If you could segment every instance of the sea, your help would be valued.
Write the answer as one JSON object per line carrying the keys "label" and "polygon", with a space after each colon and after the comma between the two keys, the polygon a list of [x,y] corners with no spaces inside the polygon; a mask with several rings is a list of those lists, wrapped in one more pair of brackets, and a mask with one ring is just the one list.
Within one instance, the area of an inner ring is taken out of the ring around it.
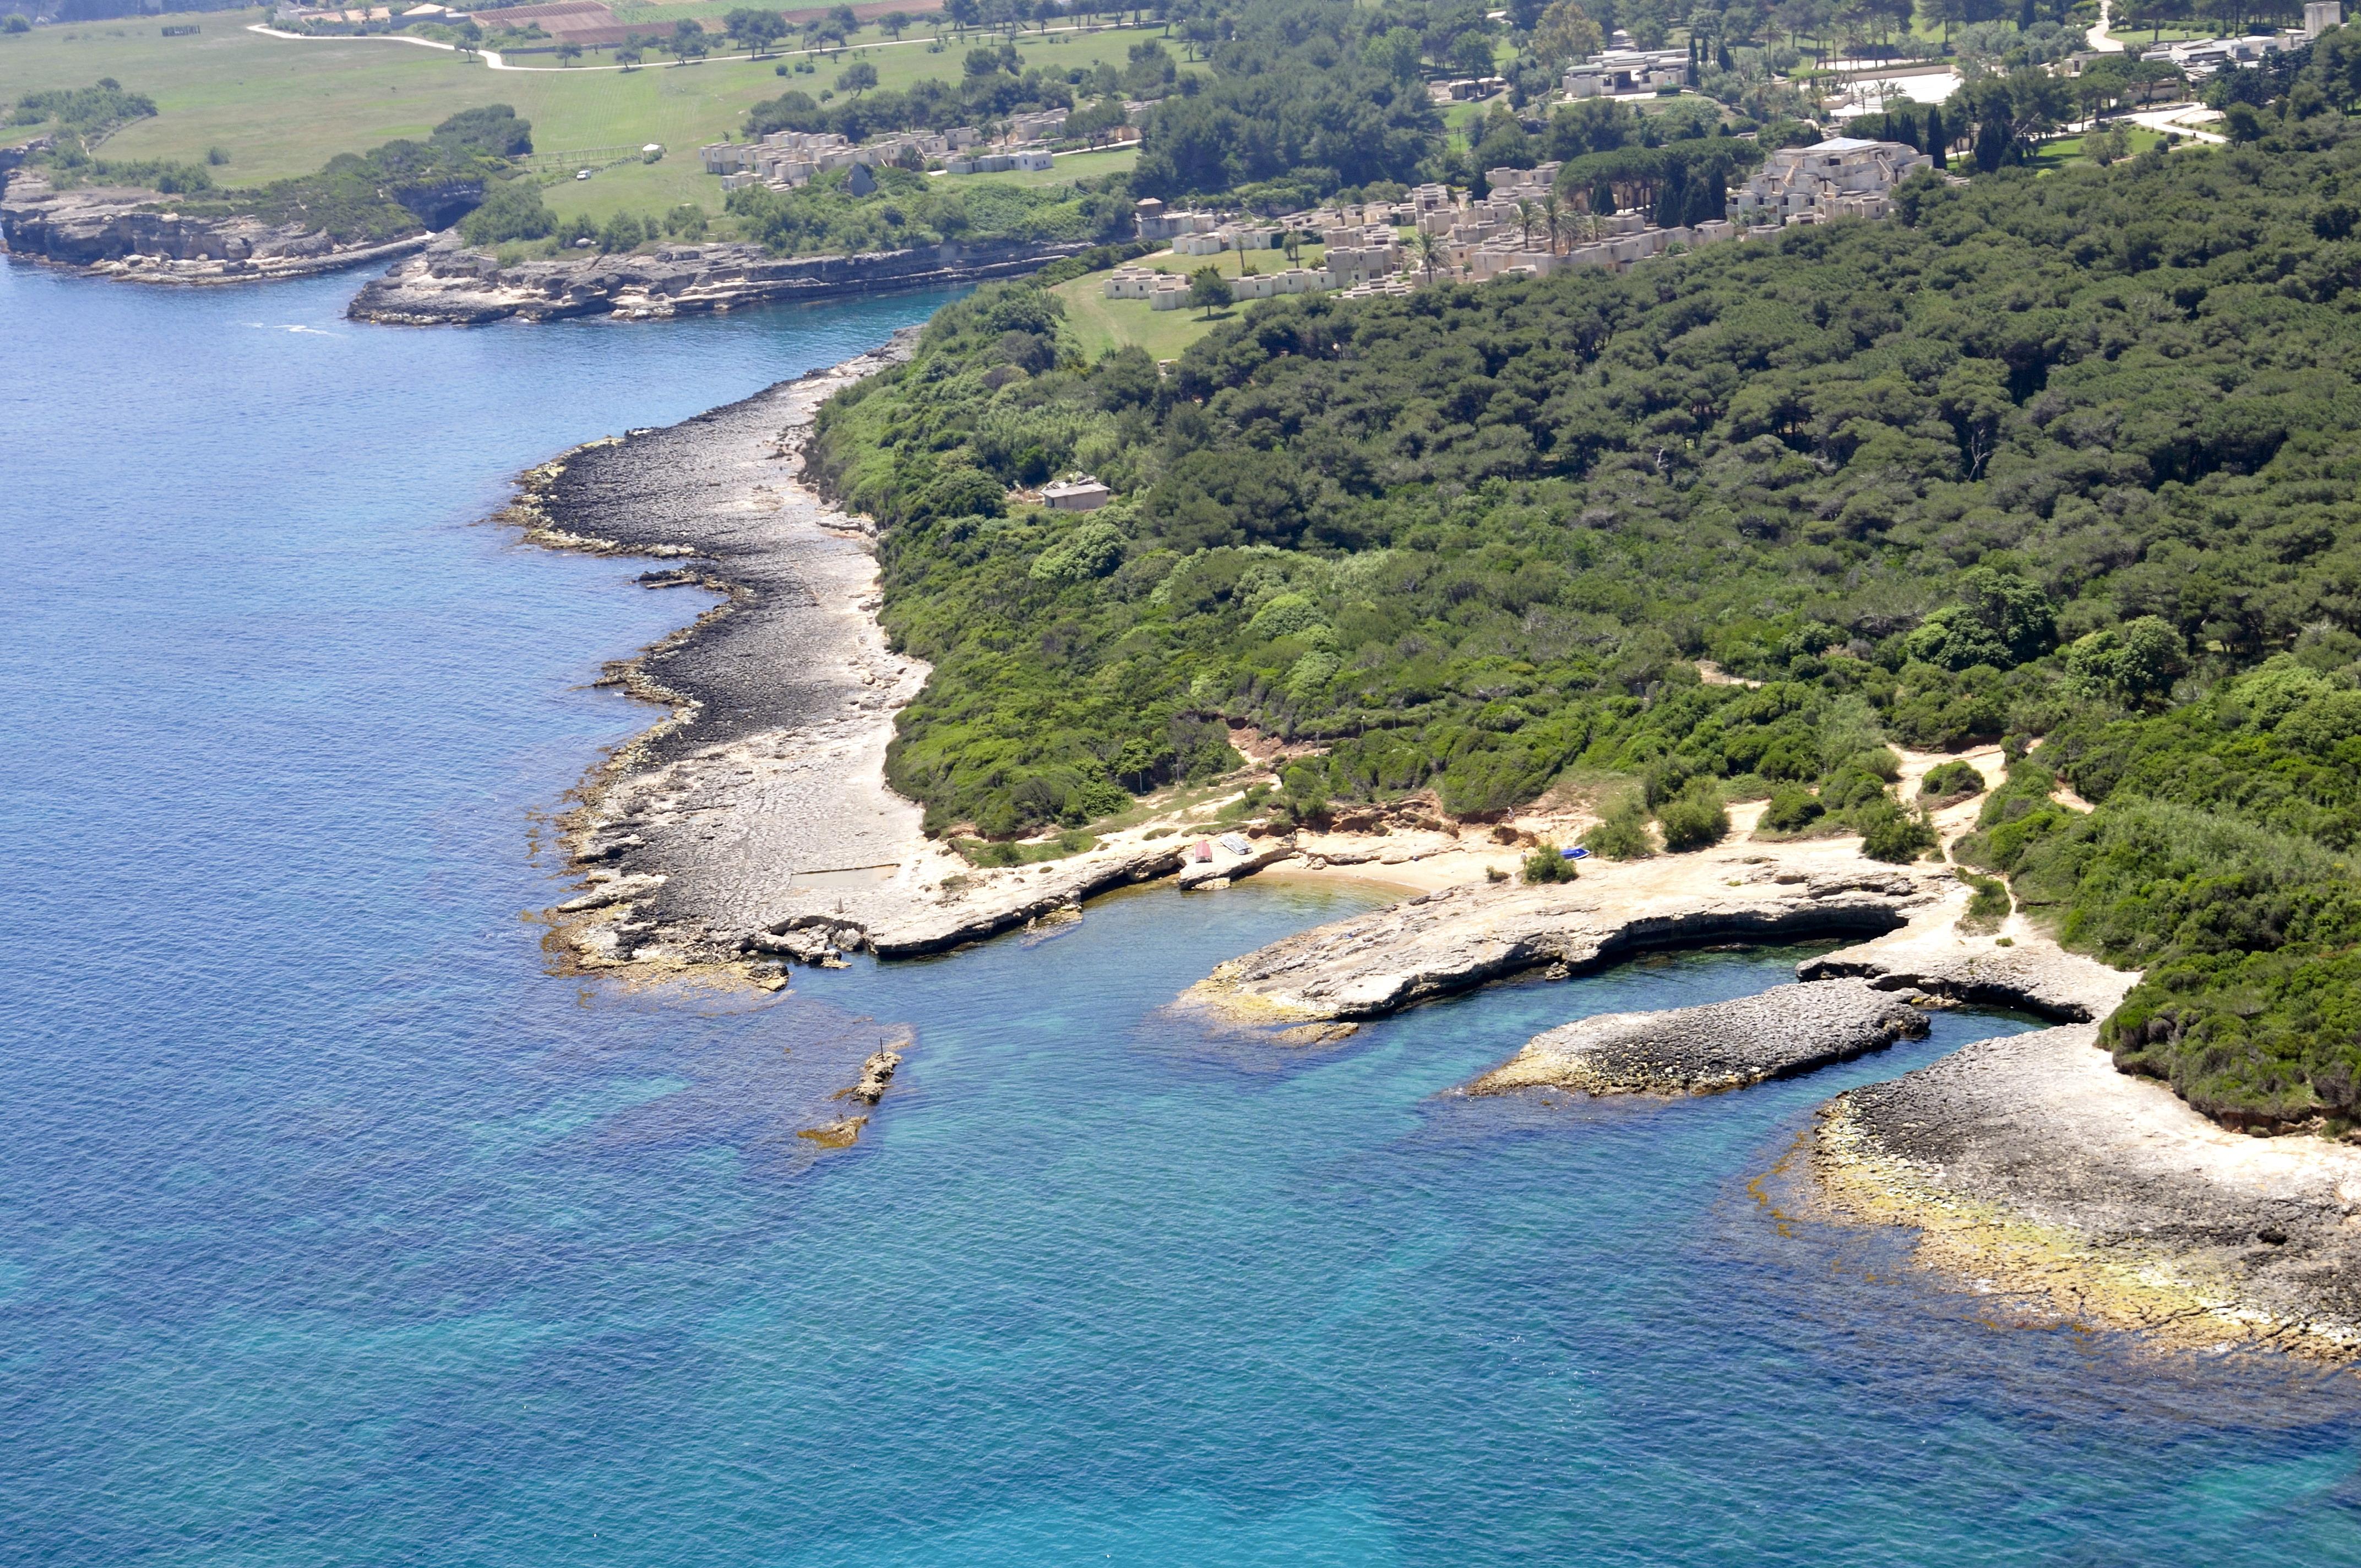
{"label": "sea", "polygon": [[[1210,1031],[1170,1004],[1217,961],[1386,897],[1376,889],[1265,878],[1209,895],[1148,888],[1094,903],[1079,923],[918,962],[797,973],[790,994],[612,985],[553,973],[535,916],[568,885],[549,826],[598,756],[654,717],[596,681],[697,605],[632,583],[645,565],[535,550],[491,518],[515,473],[586,439],[676,420],[872,345],[950,297],[913,295],[686,322],[400,330],[343,320],[356,278],[191,292],[122,286],[11,264],[0,270],[0,867],[10,949],[0,970],[0,1564],[197,1565],[1798,1564],[2361,1564],[2361,1409],[2349,1376],[2248,1354],[2169,1356],[1925,1277],[1902,1234],[1819,1224],[1795,1202],[1798,1145],[1827,1098],[2032,1020],[1946,1012],[1927,1040],[1804,1078],[1681,1103],[1453,1092],[1539,1029],[1601,1010],[1674,1006],[1752,992],[1792,976],[1796,948],[1661,954],[1566,981],[1504,983],[1311,1050]],[[902,1073],[849,1149],[800,1137],[876,1040],[905,1040]]]}

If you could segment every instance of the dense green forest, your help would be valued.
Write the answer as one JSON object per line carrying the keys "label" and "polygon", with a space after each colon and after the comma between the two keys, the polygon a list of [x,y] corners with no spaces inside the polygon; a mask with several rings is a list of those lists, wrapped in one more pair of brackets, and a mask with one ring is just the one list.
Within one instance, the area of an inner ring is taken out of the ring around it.
{"label": "dense green forest", "polygon": [[[2361,389],[2355,384],[2361,149],[2334,117],[2304,116],[2257,147],[1907,187],[1896,221],[1800,229],[1612,276],[1586,272],[1348,303],[1315,296],[1263,302],[1220,325],[1165,374],[1135,350],[1079,363],[1053,296],[1024,284],[988,289],[935,318],[913,363],[843,394],[822,413],[816,471],[881,523],[888,629],[936,674],[903,721],[889,767],[939,830],[967,823],[997,838],[1104,814],[1137,791],[1232,766],[1230,719],[1328,746],[1287,772],[1281,810],[1432,788],[1451,812],[1492,816],[1562,781],[1634,780],[1647,806],[1767,796],[1774,831],[1860,830],[1897,859],[1926,842],[1889,792],[1890,742],[1941,750],[2006,738],[2021,761],[1969,850],[2077,944],[2152,971],[2111,1028],[2119,1057],[2227,1117],[2361,1116],[2361,1014],[2345,981],[2358,905],[2345,858],[2361,827]],[[1009,504],[1007,490],[1075,467],[1108,480],[1116,501],[1081,518]],[[2048,803],[2058,775],[2100,806],[2087,817]],[[1765,683],[1755,688],[1703,684],[1700,659]]]}

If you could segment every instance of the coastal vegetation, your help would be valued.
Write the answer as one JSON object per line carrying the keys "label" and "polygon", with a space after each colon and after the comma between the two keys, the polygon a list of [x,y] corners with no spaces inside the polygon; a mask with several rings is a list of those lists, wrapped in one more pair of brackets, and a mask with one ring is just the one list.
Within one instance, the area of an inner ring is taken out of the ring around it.
{"label": "coastal vegetation", "polygon": [[[1838,223],[1614,276],[1585,272],[1346,303],[1315,296],[1259,302],[1215,323],[1165,372],[1136,347],[1084,356],[1054,292],[1001,285],[939,314],[910,364],[843,394],[822,413],[814,471],[881,523],[886,625],[936,675],[903,718],[888,771],[943,829],[998,839],[1089,821],[1142,791],[1233,766],[1227,728],[1244,722],[1321,748],[1289,770],[1325,800],[1428,792],[1462,817],[1498,817],[1573,775],[1633,777],[1592,851],[1646,853],[1650,813],[1669,852],[1726,832],[1725,800],[1764,799],[1768,833],[1856,832],[1872,855],[1908,861],[1934,844],[1924,811],[1895,798],[1894,744],[1940,751],[2006,740],[2012,766],[1962,857],[2011,878],[2017,902],[2074,945],[2150,972],[2109,1030],[2119,1057],[2225,1118],[2361,1116],[2359,889],[2344,858],[2360,824],[2361,655],[2351,522],[2361,477],[2349,214],[2361,148],[2335,115],[2280,114],[2266,145],[1907,186],[1892,224]],[[1009,492],[1076,468],[1107,481],[1115,501],[1082,517],[1029,508]],[[1982,784],[1956,767],[1929,776],[1927,804],[1969,799]],[[1707,684],[1700,660],[1761,685]],[[2098,809],[2054,802],[2062,783]]]}

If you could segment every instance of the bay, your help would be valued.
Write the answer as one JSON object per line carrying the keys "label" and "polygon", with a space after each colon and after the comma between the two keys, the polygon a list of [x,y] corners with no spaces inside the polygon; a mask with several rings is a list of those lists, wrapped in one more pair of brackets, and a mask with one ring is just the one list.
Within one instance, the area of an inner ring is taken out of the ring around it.
{"label": "bay", "polygon": [[[631,585],[642,565],[552,554],[485,524],[514,472],[581,440],[683,417],[868,346],[944,298],[906,297],[688,323],[410,332],[343,323],[350,280],[204,293],[141,291],[7,266],[0,285],[0,877],[13,911],[0,1013],[0,1562],[36,1563],[2361,1563],[2361,1424],[2345,1382],[2270,1360],[2155,1361],[2119,1343],[2015,1320],[1912,1275],[1904,1243],[1785,1218],[1776,1168],[1827,1096],[2026,1020],[1947,1013],[1928,1040],[1806,1079],[1683,1104],[1460,1100],[1448,1091],[1541,1027],[1596,1010],[1676,1005],[1754,991],[1791,974],[1795,950],[1670,955],[1564,983],[1503,985],[1306,1053],[1204,1033],[1166,1005],[1217,960],[1382,897],[1376,891],[1260,879],[1213,895],[1123,894],[1052,939],[805,977],[788,998],[591,986],[546,973],[532,912],[565,885],[545,826],[587,766],[650,716],[589,683],[695,606]],[[906,1030],[909,1062],[853,1149],[823,1156],[794,1135],[842,1044]]]}

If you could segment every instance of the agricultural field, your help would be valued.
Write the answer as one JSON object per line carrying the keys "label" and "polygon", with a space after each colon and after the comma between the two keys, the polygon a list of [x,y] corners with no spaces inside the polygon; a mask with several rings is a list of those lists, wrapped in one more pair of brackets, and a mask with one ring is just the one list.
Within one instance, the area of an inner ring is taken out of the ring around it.
{"label": "agricultural field", "polygon": [[[48,27],[0,38],[0,100],[34,89],[82,86],[107,76],[158,101],[159,115],[128,126],[105,143],[106,157],[203,161],[216,148],[229,158],[215,178],[240,186],[310,172],[336,153],[363,151],[398,137],[421,137],[451,113],[482,104],[506,102],[533,123],[536,148],[551,153],[663,143],[669,154],[661,163],[599,168],[590,181],[560,179],[548,197],[560,214],[652,209],[694,199],[718,210],[719,184],[696,167],[694,148],[736,132],[751,105],[796,85],[818,97],[854,55],[876,64],[883,87],[903,88],[926,76],[958,79],[963,45],[931,53],[923,31],[894,45],[865,30],[867,47],[817,60],[813,74],[795,74],[796,54],[615,70],[595,52],[569,69],[546,53],[517,56],[524,69],[493,71],[483,61],[387,38],[287,40],[246,31],[262,11],[192,14],[202,34],[165,39],[152,17]],[[1060,71],[1125,59],[1127,48],[1155,29],[1113,28],[1023,37],[1017,46],[1027,63]],[[1077,177],[1061,166],[1126,154],[1062,160],[1059,173],[1028,177],[1037,183]]]}

